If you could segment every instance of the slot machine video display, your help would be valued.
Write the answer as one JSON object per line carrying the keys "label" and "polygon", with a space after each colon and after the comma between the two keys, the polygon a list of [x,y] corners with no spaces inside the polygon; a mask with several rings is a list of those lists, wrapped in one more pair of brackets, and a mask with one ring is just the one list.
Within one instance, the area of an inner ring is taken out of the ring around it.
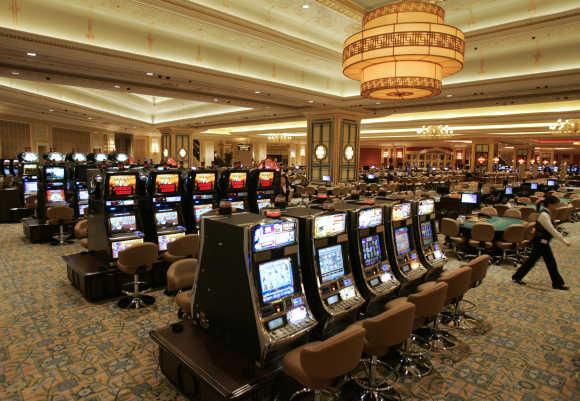
{"label": "slot machine video display", "polygon": [[258,213],[263,209],[273,205],[275,196],[280,192],[280,172],[276,170],[266,169],[255,169],[249,172],[248,185],[249,199],[248,199],[250,211]]}
{"label": "slot machine video display", "polygon": [[432,199],[424,199],[415,202],[414,224],[416,228],[415,242],[417,243],[418,253],[422,264],[430,271],[436,270],[440,272],[447,260],[444,254],[443,249],[438,240],[437,231],[435,207],[435,201]]}
{"label": "slot machine video display", "polygon": [[186,230],[185,223],[182,212],[182,205],[183,199],[181,191],[182,187],[182,178],[179,170],[169,169],[160,169],[155,171],[150,171],[147,182],[147,196],[143,201],[143,207],[141,208],[142,216],[146,229],[146,237],[149,241],[158,243],[160,251],[166,251],[169,243],[177,239],[186,235]]}
{"label": "slot machine video display", "polygon": [[384,220],[383,216],[384,208],[378,205],[368,205],[361,202],[346,202],[338,205],[336,209],[349,211],[349,227],[352,263],[354,276],[361,293],[367,302],[367,315],[383,312],[384,308],[384,303],[387,297],[394,296],[400,285],[392,270],[387,253]]}
{"label": "slot machine video display", "polygon": [[74,152],[67,155],[67,160],[71,164],[72,176],[72,188],[73,194],[72,198],[75,211],[75,215],[77,218],[81,218],[85,217],[88,210],[89,200],[87,161],[87,157],[84,153],[78,152]]}
{"label": "slot machine video display", "polygon": [[23,152],[18,155],[18,159],[20,164],[20,173],[23,197],[22,201],[24,206],[27,208],[36,208],[37,204],[39,181],[38,154],[31,152]]}
{"label": "slot machine video display", "polygon": [[[70,204],[70,198],[67,184],[68,176],[66,166],[62,163],[57,165],[51,164],[46,164],[42,166],[42,173],[39,188],[39,195],[37,211],[37,217],[41,220],[46,219],[46,212],[48,208],[55,206]],[[51,163],[55,163],[51,160],[64,160],[64,155],[56,152],[52,152],[48,156]]]}
{"label": "slot machine video display", "polygon": [[284,215],[299,219],[300,224],[300,253],[303,273],[308,298],[316,319],[320,322],[317,335],[324,338],[340,331],[355,320],[359,310],[365,302],[356,285],[350,258],[349,237],[346,224],[347,212],[326,212],[319,209],[295,207],[286,209]]}
{"label": "slot machine video display", "polygon": [[217,172],[213,170],[193,169],[189,171],[186,183],[187,196],[184,203],[184,213],[187,223],[188,230],[191,232],[198,232],[203,215],[214,210],[217,204]]}
{"label": "slot machine video display", "polygon": [[144,190],[136,172],[127,171],[106,171],[102,176],[98,176],[96,180],[104,180],[104,185],[100,187],[102,193],[94,192],[90,198],[92,213],[88,215],[89,224],[88,239],[89,250],[105,252],[111,262],[115,262],[120,251],[136,244],[143,243],[145,239],[144,231],[139,214],[139,202]]}
{"label": "slot machine video display", "polygon": [[224,338],[238,350],[252,358],[261,366],[277,359],[293,348],[307,340],[307,336],[317,324],[309,305],[303,285],[297,239],[297,220],[290,218],[268,219],[255,214],[233,214],[229,216],[210,216],[202,221],[205,239],[201,254],[199,273],[194,294],[193,311],[201,327],[207,327],[208,332]]}
{"label": "slot machine video display", "polygon": [[219,180],[219,196],[218,203],[222,201],[227,201],[231,202],[233,208],[244,210],[249,210],[248,197],[248,170],[234,169],[225,169],[220,173]]}
{"label": "slot machine video display", "polygon": [[414,229],[412,203],[405,201],[391,205],[386,210],[386,226],[388,230],[389,249],[394,251],[389,253],[393,270],[401,283],[415,282],[423,277],[427,271],[420,259],[415,244],[414,235]]}
{"label": "slot machine video display", "polygon": [[8,176],[13,175],[12,168],[12,161],[9,159],[5,159],[3,160],[2,161],[2,171],[4,176]]}

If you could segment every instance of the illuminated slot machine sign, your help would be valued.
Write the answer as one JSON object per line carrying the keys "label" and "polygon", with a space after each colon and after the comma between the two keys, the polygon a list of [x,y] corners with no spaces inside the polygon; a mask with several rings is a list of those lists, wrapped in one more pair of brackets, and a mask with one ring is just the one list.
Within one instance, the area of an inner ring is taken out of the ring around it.
{"label": "illuminated slot machine sign", "polygon": [[78,200],[81,201],[88,201],[89,199],[89,194],[88,190],[80,190],[77,192]]}
{"label": "illuminated slot machine sign", "polygon": [[178,192],[179,178],[179,174],[157,174],[155,179],[155,183],[156,193],[161,194],[174,193]]}
{"label": "illuminated slot machine sign", "polygon": [[109,218],[109,227],[111,234],[115,235],[118,234],[125,234],[130,233],[136,231],[137,227],[136,218],[132,213],[127,215],[113,216]]}
{"label": "illuminated slot machine sign", "polygon": [[46,181],[60,181],[64,180],[65,176],[65,168],[63,167],[45,167],[45,175]]}
{"label": "illuminated slot machine sign", "polygon": [[38,190],[38,182],[36,181],[24,181],[24,195],[33,195],[37,194]]}
{"label": "illuminated slot machine sign", "polygon": [[231,172],[229,175],[229,189],[232,190],[242,190],[246,188],[247,174],[246,172]]}
{"label": "illuminated slot machine sign", "polygon": [[109,192],[109,197],[115,198],[120,197],[129,197],[135,195],[136,189],[136,175],[111,175],[109,178]]}
{"label": "illuminated slot machine sign", "polygon": [[399,203],[401,204],[394,205],[392,208],[392,221],[400,221],[408,219],[411,217],[411,203]]}
{"label": "illuminated slot machine sign", "polygon": [[37,173],[37,164],[28,164],[28,163],[23,165],[23,175],[25,176],[29,176],[36,175]]}
{"label": "illuminated slot machine sign", "polygon": [[199,173],[195,175],[194,184],[194,191],[204,192],[208,192],[214,190],[215,184],[215,174],[211,173]]}
{"label": "illuminated slot machine sign", "polygon": [[421,216],[428,215],[432,214],[434,211],[434,207],[435,205],[434,200],[430,199],[426,199],[419,202],[418,210],[418,214]]}
{"label": "illuminated slot machine sign", "polygon": [[164,227],[166,228],[171,227],[175,227],[179,225],[179,220],[177,211],[173,210],[165,211],[156,212],[155,215],[156,225],[159,227]]}
{"label": "illuminated slot machine sign", "polygon": [[10,162],[9,160],[4,160],[3,165],[3,173],[6,177],[7,176],[11,175]]}
{"label": "illuminated slot machine sign", "polygon": [[106,162],[108,160],[108,156],[106,154],[102,153],[99,153],[95,155],[95,162],[100,163]]}
{"label": "illuminated slot machine sign", "polygon": [[346,213],[336,213],[338,214],[325,215],[316,217],[314,223],[314,238],[317,239],[324,238],[341,234],[345,232],[346,226]]}
{"label": "illuminated slot machine sign", "polygon": [[369,209],[365,209],[360,211],[358,221],[358,228],[363,229],[375,227],[383,223],[383,208],[371,208]]}
{"label": "illuminated slot machine sign", "polygon": [[266,224],[262,224],[256,227],[253,236],[253,248],[254,252],[258,252],[287,246],[296,242],[296,228],[294,222],[276,222],[278,223]]}
{"label": "illuminated slot machine sign", "polygon": [[64,189],[50,189],[46,190],[46,199],[47,203],[52,204],[61,203],[65,203],[66,201],[66,197]]}
{"label": "illuminated slot machine sign", "polygon": [[274,172],[269,171],[271,172],[260,172],[258,178],[258,187],[261,189],[268,189],[272,187],[274,182]]}

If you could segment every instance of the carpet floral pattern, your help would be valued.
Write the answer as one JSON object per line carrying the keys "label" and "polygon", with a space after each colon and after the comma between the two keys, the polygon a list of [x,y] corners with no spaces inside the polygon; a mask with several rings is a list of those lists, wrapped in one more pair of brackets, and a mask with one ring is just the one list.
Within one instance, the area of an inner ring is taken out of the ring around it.
{"label": "carpet floral pattern", "polygon": [[[45,244],[30,244],[23,238],[21,225],[1,225],[0,234],[0,289],[2,296],[0,303],[0,401],[27,401],[184,400],[164,377],[158,367],[156,346],[149,337],[150,330],[170,324],[176,320],[176,309],[171,298],[158,291],[154,293],[157,301],[153,307],[137,311],[120,310],[113,301],[97,304],[90,304],[69,284],[62,255],[80,252],[80,247],[75,244],[55,248]],[[541,262],[526,279],[529,285],[522,287],[511,283],[512,266],[492,266],[484,284],[470,293],[468,298],[477,304],[477,314],[490,322],[494,328],[486,335],[478,337],[459,336],[466,343],[456,355],[436,357],[435,362],[436,372],[405,392],[405,400],[488,401],[560,401],[580,399],[580,336],[580,276],[578,272],[580,224],[568,226],[573,244],[570,248],[554,242],[555,252],[562,274],[573,291],[561,292],[552,290],[545,268]],[[460,265],[457,261],[451,261],[450,268]]]}

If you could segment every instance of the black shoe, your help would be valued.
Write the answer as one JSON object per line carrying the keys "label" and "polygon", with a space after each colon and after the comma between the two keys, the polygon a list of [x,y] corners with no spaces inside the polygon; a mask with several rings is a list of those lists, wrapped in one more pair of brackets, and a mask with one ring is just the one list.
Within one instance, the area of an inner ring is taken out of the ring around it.
{"label": "black shoe", "polygon": [[520,279],[515,279],[517,278],[512,277],[512,281],[517,284],[520,285],[526,285],[526,283]]}
{"label": "black shoe", "polygon": [[563,290],[566,291],[570,289],[568,286],[562,284],[562,285],[553,286],[553,289],[559,290]]}

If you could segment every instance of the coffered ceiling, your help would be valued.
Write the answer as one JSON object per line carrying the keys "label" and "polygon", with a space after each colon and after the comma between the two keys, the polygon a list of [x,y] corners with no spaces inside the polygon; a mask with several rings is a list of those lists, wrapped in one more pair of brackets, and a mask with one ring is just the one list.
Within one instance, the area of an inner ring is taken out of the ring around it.
{"label": "coffered ceiling", "polygon": [[[341,70],[341,53],[343,39],[358,29],[364,12],[388,1],[356,0],[10,0],[0,10],[0,112],[2,116],[49,120],[110,129],[125,129],[136,132],[151,131],[170,126],[203,131],[284,121],[303,121],[305,112],[340,108],[359,111],[371,117],[389,116],[393,114],[510,105],[524,105],[580,99],[580,5],[577,0],[450,0],[439,2],[446,10],[446,23],[457,26],[466,32],[466,62],[462,72],[445,80],[443,94],[436,98],[407,102],[381,102],[359,98],[359,84],[344,77]],[[388,121],[376,129],[405,129],[400,121]],[[509,116],[495,116],[495,120],[507,120]]]}

